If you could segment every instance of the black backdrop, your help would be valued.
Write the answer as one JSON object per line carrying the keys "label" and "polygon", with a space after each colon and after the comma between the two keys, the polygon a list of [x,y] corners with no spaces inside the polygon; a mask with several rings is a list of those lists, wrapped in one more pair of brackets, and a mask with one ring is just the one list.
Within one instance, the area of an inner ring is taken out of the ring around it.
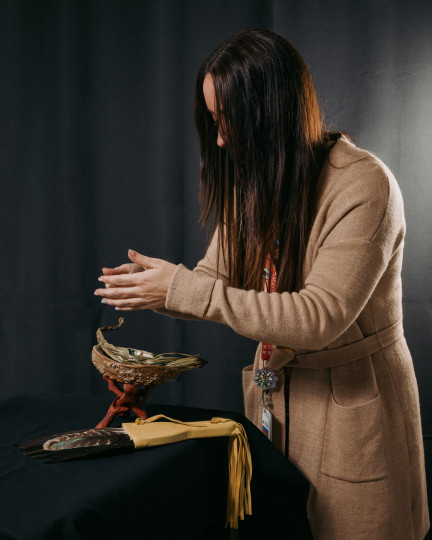
{"label": "black backdrop", "polygon": [[[431,383],[432,297],[430,273],[432,254],[431,179],[432,3],[424,1],[346,0],[331,2],[308,1],[218,0],[124,0],[0,0],[0,186],[1,259],[0,264],[0,392],[3,397],[24,390],[105,394],[105,384],[89,361],[97,326],[113,323],[119,315],[93,297],[101,267],[124,263],[128,248],[192,267],[203,253],[207,234],[197,226],[199,165],[192,110],[195,73],[203,59],[220,41],[241,27],[267,25],[291,40],[309,64],[330,126],[348,131],[357,144],[376,153],[398,177],[405,199],[408,229],[403,276],[406,331],[420,385],[425,432],[432,432]],[[153,402],[242,410],[241,367],[251,362],[255,344],[220,325],[202,322],[180,322],[149,312],[126,313],[126,327],[110,337],[116,343],[159,352],[177,350],[200,354],[210,362],[205,369],[189,373],[153,391]]]}

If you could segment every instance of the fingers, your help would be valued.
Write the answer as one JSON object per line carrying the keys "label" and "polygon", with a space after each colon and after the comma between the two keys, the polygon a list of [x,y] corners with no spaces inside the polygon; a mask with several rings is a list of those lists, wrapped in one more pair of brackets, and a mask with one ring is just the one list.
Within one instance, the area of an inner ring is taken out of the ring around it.
{"label": "fingers", "polygon": [[145,268],[155,269],[159,267],[159,260],[154,258],[148,257],[129,249],[128,251],[128,255],[131,261]]}
{"label": "fingers", "polygon": [[149,298],[135,297],[131,296],[123,298],[117,297],[106,297],[102,298],[101,303],[115,308],[117,310],[126,311],[137,310],[150,309],[154,309],[164,306],[164,302],[160,302],[158,298],[151,296],[147,297]]}
{"label": "fingers", "polygon": [[108,305],[115,308],[115,310],[120,311],[124,311],[140,310],[148,308],[146,304],[142,298],[131,298],[119,299],[103,298],[101,302],[105,305]]}
{"label": "fingers", "polygon": [[108,268],[106,267],[102,268],[102,270],[103,274],[108,276],[113,275],[117,275],[121,274],[128,273],[131,265],[130,263],[126,263],[122,265],[114,268]]}
{"label": "fingers", "polygon": [[101,269],[104,275],[115,275],[130,274],[144,271],[143,267],[137,264],[133,263],[126,263],[122,265],[114,268],[109,268],[105,267]]}
{"label": "fingers", "polygon": [[145,308],[145,304],[141,298],[129,298],[124,300],[116,299],[103,299],[103,303],[110,306],[115,307],[116,310],[121,310],[125,311],[136,310]]}
{"label": "fingers", "polygon": [[148,302],[141,297],[138,296],[140,292],[136,286],[135,288],[121,288],[117,289],[113,288],[108,289],[98,289],[93,293],[97,296],[103,296],[101,303],[107,305],[114,307],[119,310],[126,310],[143,309],[147,308]]}
{"label": "fingers", "polygon": [[94,293],[95,296],[102,296],[103,298],[102,303],[110,303],[103,300],[129,299],[138,297],[139,291],[137,287],[131,287],[113,288],[109,288],[101,289],[96,289]]}
{"label": "fingers", "polygon": [[[104,283],[106,288],[115,287],[128,287],[136,285],[142,282],[143,278],[142,273],[131,273],[133,274],[108,275],[100,276],[97,281]],[[147,276],[146,274],[146,279],[148,279]]]}
{"label": "fingers", "polygon": [[100,289],[96,290],[94,294],[97,296],[103,296],[101,303],[114,307],[119,310],[132,310],[152,308],[154,303],[154,297],[150,294],[148,298],[144,298],[141,296],[142,292],[139,287],[133,287],[131,288],[120,288]]}

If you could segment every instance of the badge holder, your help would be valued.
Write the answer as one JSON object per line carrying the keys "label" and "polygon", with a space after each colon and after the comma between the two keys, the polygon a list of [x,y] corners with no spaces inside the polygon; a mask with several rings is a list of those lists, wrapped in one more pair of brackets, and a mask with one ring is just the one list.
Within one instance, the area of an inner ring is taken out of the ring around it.
{"label": "badge holder", "polygon": [[272,415],[268,409],[268,405],[270,401],[269,391],[263,391],[263,396],[262,401],[263,399],[262,414],[262,432],[267,436],[270,441],[272,440]]}
{"label": "badge holder", "polygon": [[268,368],[264,368],[255,371],[254,381],[257,386],[262,389],[262,396],[260,404],[262,408],[261,410],[262,414],[262,431],[271,442],[272,439],[272,415],[269,409],[269,405],[271,402],[271,395],[270,390],[274,389],[278,380],[276,373],[273,369]]}

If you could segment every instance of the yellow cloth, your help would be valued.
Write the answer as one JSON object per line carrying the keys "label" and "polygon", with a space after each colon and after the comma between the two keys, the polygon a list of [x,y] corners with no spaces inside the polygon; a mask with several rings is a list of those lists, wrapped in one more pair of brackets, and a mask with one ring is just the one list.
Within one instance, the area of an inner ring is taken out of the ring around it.
{"label": "yellow cloth", "polygon": [[[163,415],[156,415],[146,420],[137,418],[136,423],[125,423],[121,425],[133,441],[136,448],[141,448],[172,443],[188,439],[226,436],[230,437],[228,449],[229,463],[229,480],[227,502],[227,523],[233,528],[238,528],[238,517],[243,520],[245,514],[252,515],[250,484],[252,473],[252,467],[250,451],[246,434],[242,425],[232,420],[223,418],[213,418],[209,421],[182,422]],[[154,422],[160,419],[165,419],[169,422]]]}

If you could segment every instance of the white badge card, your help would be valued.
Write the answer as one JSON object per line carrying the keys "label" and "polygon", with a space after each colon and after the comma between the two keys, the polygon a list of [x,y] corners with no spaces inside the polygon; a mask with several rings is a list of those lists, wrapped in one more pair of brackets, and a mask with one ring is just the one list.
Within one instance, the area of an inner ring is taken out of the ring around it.
{"label": "white badge card", "polygon": [[262,410],[262,429],[263,433],[267,436],[270,441],[272,440],[272,415],[269,410],[265,407],[263,407]]}

